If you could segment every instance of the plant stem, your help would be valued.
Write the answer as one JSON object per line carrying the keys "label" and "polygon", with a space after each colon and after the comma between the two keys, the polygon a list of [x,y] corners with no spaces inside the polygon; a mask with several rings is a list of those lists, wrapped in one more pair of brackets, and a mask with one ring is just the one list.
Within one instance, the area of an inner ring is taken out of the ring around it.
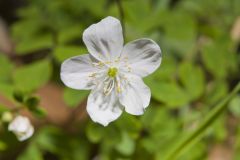
{"label": "plant stem", "polygon": [[122,0],[116,0],[116,3],[119,11],[120,19],[120,20],[122,24],[123,34],[124,40],[125,38],[125,17],[123,7],[121,1]]}
{"label": "plant stem", "polygon": [[193,143],[200,139],[200,137],[204,131],[208,128],[227,107],[227,103],[240,91],[240,82],[239,82],[229,95],[213,108],[208,114],[203,122],[201,123],[197,129],[179,143],[177,144],[175,148],[168,153],[165,159],[166,160],[174,160],[180,156],[184,151],[186,151],[189,146]]}

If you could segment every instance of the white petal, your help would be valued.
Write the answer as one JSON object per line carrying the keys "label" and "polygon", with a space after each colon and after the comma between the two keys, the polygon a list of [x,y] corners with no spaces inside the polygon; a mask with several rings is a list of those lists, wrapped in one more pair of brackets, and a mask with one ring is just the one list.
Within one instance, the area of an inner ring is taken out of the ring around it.
{"label": "white petal", "polygon": [[101,63],[88,54],[84,54],[86,55],[82,55],[70,58],[64,61],[61,66],[61,79],[65,85],[71,88],[76,89],[91,89],[94,87],[95,83],[96,77],[101,75],[105,70],[105,66],[100,65],[96,65]]}
{"label": "white petal", "polygon": [[88,98],[87,107],[87,111],[90,116],[92,120],[105,126],[106,126],[111,122],[115,120],[121,115],[122,111],[122,107],[120,103],[119,102],[118,98],[114,89],[113,88],[112,92],[107,95],[106,94],[105,95],[103,90],[104,84],[100,85],[95,89],[91,92]]}
{"label": "white petal", "polygon": [[27,139],[32,136],[32,135],[34,131],[34,129],[29,120],[27,117],[22,116],[18,115],[20,116],[15,117],[13,121],[9,124],[8,129],[8,130],[13,132],[17,137],[20,140],[18,141],[23,141]]}
{"label": "white petal", "polygon": [[134,41],[130,42],[124,46],[121,56],[122,62],[122,69],[125,71],[130,72],[137,75],[141,77],[144,77],[150,74],[156,70],[160,65],[161,61],[161,51],[159,46],[153,40],[147,39],[139,39]]}
{"label": "white petal", "polygon": [[30,127],[25,131],[27,132],[22,133],[18,134],[20,133],[16,133],[17,137],[19,141],[23,141],[29,138],[33,135],[34,131],[34,128],[32,126],[28,126]]}
{"label": "white petal", "polygon": [[122,79],[121,86],[121,91],[119,99],[121,104],[125,107],[126,112],[127,112],[134,115],[140,115],[144,113],[144,109],[147,108],[150,102],[151,93],[149,87],[145,85],[145,84],[141,78],[137,76],[128,74],[125,74],[125,80]]}
{"label": "white petal", "polygon": [[113,17],[107,17],[97,23],[92,25],[85,30],[83,34],[83,40],[88,49],[88,50],[92,56],[93,56],[97,59],[102,61],[107,61],[114,60],[118,57],[119,57],[123,47],[123,40],[122,29],[121,24],[119,20]]}
{"label": "white petal", "polygon": [[26,129],[27,131],[27,129],[30,124],[30,122],[28,118],[20,115],[16,117],[15,117],[9,125],[8,128],[9,131],[11,131],[24,132]]}

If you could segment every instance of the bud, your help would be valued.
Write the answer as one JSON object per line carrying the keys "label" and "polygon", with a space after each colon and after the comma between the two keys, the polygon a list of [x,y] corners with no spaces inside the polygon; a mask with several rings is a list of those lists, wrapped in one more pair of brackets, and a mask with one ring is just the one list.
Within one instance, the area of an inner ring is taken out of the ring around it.
{"label": "bud", "polygon": [[8,112],[5,112],[3,113],[1,118],[2,122],[8,122],[12,121],[13,117],[12,113],[7,111]]}
{"label": "bud", "polygon": [[30,122],[28,118],[20,115],[16,117],[15,117],[11,123],[9,124],[8,129],[8,130],[13,132],[17,137],[19,141],[23,141],[27,139],[33,135],[34,129]]}

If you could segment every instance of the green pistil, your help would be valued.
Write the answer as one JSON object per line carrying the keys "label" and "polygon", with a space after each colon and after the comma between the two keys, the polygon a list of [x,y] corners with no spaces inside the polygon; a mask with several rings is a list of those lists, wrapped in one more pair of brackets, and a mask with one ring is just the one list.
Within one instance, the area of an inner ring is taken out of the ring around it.
{"label": "green pistil", "polygon": [[109,68],[108,72],[108,76],[111,77],[115,77],[117,75],[118,69],[114,67],[115,68]]}

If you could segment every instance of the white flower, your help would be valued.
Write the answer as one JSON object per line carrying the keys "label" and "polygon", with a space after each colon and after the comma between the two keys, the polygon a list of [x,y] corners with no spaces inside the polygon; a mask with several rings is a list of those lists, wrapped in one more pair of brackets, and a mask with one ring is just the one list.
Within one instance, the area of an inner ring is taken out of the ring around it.
{"label": "white flower", "polygon": [[28,118],[20,115],[16,117],[15,117],[11,123],[9,124],[8,129],[8,130],[13,132],[17,137],[19,141],[23,141],[27,139],[33,135],[34,129],[30,122]]}
{"label": "white flower", "polygon": [[75,89],[92,90],[88,98],[87,105],[87,110],[92,120],[106,126],[112,121],[116,120],[121,115],[123,108],[127,112],[134,115],[141,115],[149,104],[151,95],[150,89],[143,82],[142,78],[152,73],[160,66],[161,60],[161,51],[159,46],[152,40],[144,38],[133,41],[123,46],[123,38],[121,25],[118,19],[112,17],[108,17],[97,23],[92,25],[85,30],[83,34],[83,40],[90,54],[82,55],[70,58],[64,61],[61,67],[61,78],[65,85],[71,88]]}

